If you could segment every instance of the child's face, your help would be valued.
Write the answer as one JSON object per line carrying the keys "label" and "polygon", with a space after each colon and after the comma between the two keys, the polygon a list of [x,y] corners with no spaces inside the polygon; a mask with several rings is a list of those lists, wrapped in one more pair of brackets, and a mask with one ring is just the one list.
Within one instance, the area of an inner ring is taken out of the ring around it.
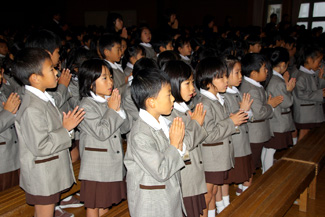
{"label": "child's face", "polygon": [[183,100],[186,102],[190,101],[193,96],[194,92],[195,92],[194,83],[193,75],[192,74],[189,78],[181,83],[180,92],[180,94]]}
{"label": "child's face", "polygon": [[171,93],[171,88],[170,84],[164,84],[161,89],[156,98],[154,98],[155,104],[155,113],[159,114],[160,115],[169,115],[171,112],[173,108],[173,103],[175,99]]}
{"label": "child's face", "polygon": [[143,52],[141,51],[143,50],[139,50],[139,52],[137,54],[135,60],[136,58],[135,62],[136,61],[140,59],[145,57]]}
{"label": "child's face", "polygon": [[114,44],[114,46],[110,49],[112,50],[105,49],[105,53],[106,57],[107,60],[113,63],[115,62],[119,62],[121,58],[122,53],[121,44]]}
{"label": "child's face", "polygon": [[37,75],[39,82],[39,88],[43,93],[46,89],[55,88],[57,85],[58,79],[57,74],[58,74],[57,70],[54,69],[54,65],[52,63],[51,59],[46,59],[43,64],[42,69],[42,75]]}
{"label": "child's face", "polygon": [[166,50],[174,50],[174,48],[172,44],[172,41],[170,41],[166,46]]}
{"label": "child's face", "polygon": [[146,28],[142,30],[141,35],[141,41],[145,43],[149,43],[151,41],[151,37],[152,37],[151,33],[149,29]]}
{"label": "child's face", "polygon": [[290,63],[286,62],[288,63],[284,62],[280,62],[282,63],[279,63],[279,73],[281,74],[283,74],[287,71],[288,65]]}
{"label": "child's face", "polygon": [[308,57],[307,60],[307,67],[304,67],[310,69],[314,71],[316,71],[320,68],[321,62],[323,58],[323,55],[320,54],[320,55],[313,59],[314,58]]}
{"label": "child's face", "polygon": [[178,49],[180,54],[184,56],[188,56],[191,55],[191,51],[192,51],[190,44],[191,43],[186,43],[183,47],[179,47]]}
{"label": "child's face", "polygon": [[122,40],[121,43],[121,51],[122,49],[121,53],[122,57],[124,55],[125,51],[127,48],[127,44],[125,40]]}
{"label": "child's face", "polygon": [[4,71],[1,67],[0,70],[0,86],[1,86],[3,79],[3,73]]}
{"label": "child's face", "polygon": [[224,73],[222,77],[223,78],[219,78],[215,77],[212,81],[212,83],[209,87],[208,85],[209,90],[207,91],[209,91],[215,95],[218,93],[222,93],[226,91],[228,84],[228,79],[226,75],[226,73]]}
{"label": "child's face", "polygon": [[50,53],[51,59],[53,63],[53,66],[56,67],[58,65],[60,56],[59,51],[60,51],[59,48],[57,48],[52,52],[54,53]]}
{"label": "child's face", "polygon": [[259,71],[253,79],[258,82],[262,82],[266,80],[268,72],[266,66],[266,64],[264,63],[259,70]]}
{"label": "child's face", "polygon": [[123,27],[123,21],[121,19],[117,18],[115,22],[115,29],[118,31],[122,29]]}
{"label": "child's face", "polygon": [[255,43],[257,44],[251,45],[249,47],[249,52],[252,53],[260,53],[261,49],[262,48],[260,43]]}
{"label": "child's face", "polygon": [[230,74],[228,78],[228,85],[232,87],[233,86],[237,86],[235,87],[239,86],[242,80],[241,68],[241,64],[238,62],[234,65],[233,69]]}
{"label": "child's face", "polygon": [[7,44],[3,43],[0,43],[0,54],[4,55],[5,57],[8,53],[8,48]]}
{"label": "child's face", "polygon": [[102,73],[100,77],[95,81],[96,87],[96,95],[100,96],[103,98],[105,98],[105,96],[110,96],[112,92],[113,88],[113,81],[112,76],[108,68],[103,66],[102,69]]}

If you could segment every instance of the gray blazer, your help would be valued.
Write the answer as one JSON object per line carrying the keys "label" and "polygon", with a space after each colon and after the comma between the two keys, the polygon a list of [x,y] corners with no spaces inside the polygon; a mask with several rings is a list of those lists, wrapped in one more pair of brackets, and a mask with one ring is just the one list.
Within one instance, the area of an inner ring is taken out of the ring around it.
{"label": "gray blazer", "polygon": [[125,169],[123,163],[123,154],[121,133],[125,133],[129,131],[129,127],[128,118],[124,119],[115,111],[109,108],[106,102],[104,103],[98,103],[90,97],[86,97],[81,100],[80,107],[84,109],[85,113],[84,120],[79,124],[80,134],[80,143],[79,148],[81,161],[79,177],[80,180],[86,180],[102,182],[107,182],[122,181],[125,175]]}
{"label": "gray blazer", "polygon": [[8,111],[3,109],[2,103],[7,101],[7,99],[5,95],[0,91],[0,174],[6,173],[12,171],[19,169],[19,155],[18,140],[14,124],[15,119],[15,115]]}
{"label": "gray blazer", "polygon": [[80,104],[79,86],[78,80],[71,79],[70,83],[68,87],[68,89],[70,93],[71,97],[68,100],[70,110],[74,109],[74,108]]}
{"label": "gray blazer", "polygon": [[190,160],[185,163],[185,167],[181,171],[182,189],[183,197],[188,197],[203,194],[207,192],[203,164],[201,149],[200,145],[207,136],[207,133],[205,129],[199,125],[197,121],[191,119],[191,117],[186,113],[181,112],[173,108],[172,114],[167,117],[170,121],[177,117],[181,117],[185,125],[185,131],[184,144],[185,144],[190,156]]}
{"label": "gray blazer", "polygon": [[46,102],[41,99],[37,96],[30,92],[26,91],[21,105],[16,115],[16,119],[15,124],[19,140],[20,172],[20,187],[30,194],[35,195],[48,196],[62,191],[70,187],[75,181],[69,150],[71,143],[71,139],[68,132],[62,125],[62,117],[61,113],[50,101]]}
{"label": "gray blazer", "polygon": [[151,58],[156,60],[157,58],[155,51],[154,51],[153,47],[149,47],[143,46],[140,44],[145,50],[146,56],[146,58]]}
{"label": "gray blazer", "polygon": [[266,91],[267,91],[268,95],[275,96],[282,95],[284,98],[283,102],[277,106],[274,110],[273,118],[270,119],[270,124],[272,132],[276,132],[281,133],[295,130],[294,122],[293,121],[293,116],[290,107],[292,106],[293,102],[293,98],[292,93],[287,91],[285,81],[279,77],[275,75],[273,75],[267,87]]}
{"label": "gray blazer", "polygon": [[251,107],[252,112],[253,116],[252,122],[248,122],[249,134],[250,143],[261,143],[265,142],[269,140],[273,134],[270,127],[269,119],[273,117],[273,109],[271,105],[267,104],[266,92],[263,87],[258,87],[250,83],[243,79],[242,83],[240,87],[240,93],[249,93],[251,97],[254,101]]}
{"label": "gray blazer", "polygon": [[293,92],[294,102],[294,121],[301,124],[308,123],[320,123],[325,121],[324,116],[323,109],[322,105],[324,101],[322,93],[322,88],[325,88],[325,80],[318,77],[317,74],[312,75],[306,73],[299,70],[297,73],[296,82],[296,86]]}
{"label": "gray blazer", "polygon": [[180,174],[180,169],[185,165],[177,149],[172,146],[162,130],[156,130],[139,118],[135,123],[131,130],[124,162],[127,169],[127,190],[129,211],[132,217],[182,217],[182,208],[185,213],[181,191]]}
{"label": "gray blazer", "polygon": [[130,116],[132,120],[130,120],[131,127],[132,125],[139,117],[139,110],[135,104],[131,96],[131,88],[129,84],[126,84],[120,87],[124,89],[123,90],[121,94],[121,101],[122,105],[125,110]]}
{"label": "gray blazer", "polygon": [[113,68],[113,74],[114,88],[118,88],[127,82],[125,82],[126,77],[124,73],[122,72],[124,71],[120,71],[118,68],[116,69]]}
{"label": "gray blazer", "polygon": [[208,136],[201,145],[202,154],[203,158],[204,170],[208,172],[216,172],[225,171],[231,169],[234,165],[234,148],[231,139],[231,135],[236,132],[235,126],[233,122],[229,117],[225,108],[218,101],[214,101],[205,96],[201,93],[201,101],[203,105],[206,112],[205,120],[203,125],[207,132]]}
{"label": "gray blazer", "polygon": [[126,66],[124,70],[124,74],[127,76],[128,76],[132,73],[133,69],[127,66]]}
{"label": "gray blazer", "polygon": [[[234,153],[235,157],[241,157],[249,155],[252,153],[251,150],[249,139],[248,130],[248,126],[247,124],[243,124],[238,127],[239,131],[231,135],[234,148]],[[243,100],[241,94],[237,93],[225,93],[221,95],[224,96],[225,101],[227,105],[228,113],[236,113],[239,111],[240,107],[239,103]]]}

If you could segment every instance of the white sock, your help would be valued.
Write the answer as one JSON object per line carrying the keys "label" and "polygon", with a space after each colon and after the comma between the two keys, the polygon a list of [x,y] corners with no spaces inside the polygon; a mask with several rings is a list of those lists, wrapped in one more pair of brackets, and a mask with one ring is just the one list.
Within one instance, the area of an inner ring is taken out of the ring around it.
{"label": "white sock", "polygon": [[238,188],[241,189],[243,189],[243,184],[238,184]]}
{"label": "white sock", "polygon": [[297,139],[299,138],[295,137],[291,139],[293,139],[293,145],[296,145],[297,143]]}
{"label": "white sock", "polygon": [[230,203],[229,195],[225,196],[222,196],[223,202],[224,202],[224,206],[227,207]]}
{"label": "white sock", "polygon": [[215,217],[216,216],[215,213],[215,209],[213,210],[208,210],[208,217]]}
{"label": "white sock", "polygon": [[63,199],[62,201],[68,201],[72,198],[72,194],[71,196],[69,196]]}
{"label": "white sock", "polygon": [[218,214],[225,208],[224,201],[222,200],[217,202],[216,201],[217,212]]}
{"label": "white sock", "polygon": [[266,152],[266,148],[264,147],[263,146],[261,154],[261,158],[262,168],[261,167],[262,171],[262,175],[264,172],[264,161]]}
{"label": "white sock", "polygon": [[262,159],[263,167],[263,173],[265,173],[269,168],[273,166],[274,159],[274,155],[276,151],[275,149],[271,148],[266,148],[265,155],[265,157],[263,161]]}
{"label": "white sock", "polygon": [[242,190],[243,192],[248,189],[249,186],[244,186],[244,184]]}

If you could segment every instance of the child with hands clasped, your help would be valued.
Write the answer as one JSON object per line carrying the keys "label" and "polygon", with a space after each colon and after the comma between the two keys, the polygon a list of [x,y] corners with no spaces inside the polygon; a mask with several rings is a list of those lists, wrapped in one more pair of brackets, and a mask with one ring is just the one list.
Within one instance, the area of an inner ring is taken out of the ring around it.
{"label": "child with hands clasped", "polygon": [[81,163],[79,177],[81,181],[80,200],[84,201],[84,205],[87,209],[87,216],[100,216],[107,212],[109,207],[113,204],[119,203],[122,199],[126,199],[126,187],[124,179],[125,175],[125,169],[123,165],[123,151],[121,134],[125,133],[129,131],[129,123],[125,112],[120,106],[121,102],[121,98],[117,89],[113,90],[112,69],[104,60],[98,59],[91,59],[84,62],[79,71],[78,78],[80,90],[81,101],[79,106],[83,107],[86,113],[84,120],[79,126],[80,132],[80,151]]}
{"label": "child with hands clasped", "polygon": [[237,131],[236,127],[247,121],[247,115],[243,110],[229,116],[227,113],[227,106],[225,103],[224,98],[219,94],[226,91],[228,83],[228,79],[226,75],[227,68],[225,64],[221,59],[214,57],[208,57],[199,62],[196,68],[196,79],[197,87],[200,88],[201,100],[202,103],[207,112],[205,118],[203,126],[208,133],[208,137],[203,142],[201,146],[205,174],[207,187],[207,192],[205,195],[206,205],[208,209],[208,213],[204,213],[204,216],[215,217],[215,208],[217,204],[217,212],[220,213],[229,202],[229,185],[225,184],[225,180],[228,176],[228,172],[234,165],[234,154],[233,145],[231,139],[231,135]]}
{"label": "child with hands clasped", "polygon": [[128,144],[124,162],[127,169],[127,189],[129,210],[132,217],[152,217],[150,216],[163,217],[170,216],[179,217],[183,217],[182,210],[186,214],[183,203],[181,188],[180,170],[185,166],[184,162],[182,158],[185,153],[186,146],[183,142],[185,131],[185,125],[181,118],[175,118],[169,128],[170,121],[169,121],[161,115],[169,115],[173,107],[174,98],[171,92],[171,88],[169,80],[165,73],[157,69],[145,69],[138,72],[134,78],[131,87],[131,94],[139,110],[139,117],[132,127],[128,140]]}
{"label": "child with hands clasped", "polygon": [[83,119],[84,113],[83,109],[78,110],[78,106],[73,110],[63,114],[63,120],[61,113],[56,106],[54,100],[45,90],[49,88],[55,88],[57,85],[57,72],[54,68],[50,56],[45,50],[38,48],[26,48],[16,55],[14,69],[17,78],[25,85],[25,92],[23,101],[18,111],[17,111],[15,124],[19,140],[20,174],[20,185],[25,191],[27,204],[34,205],[35,211],[35,216],[53,217],[54,205],[59,201],[61,192],[71,187],[75,180],[69,150],[71,143],[71,132]]}

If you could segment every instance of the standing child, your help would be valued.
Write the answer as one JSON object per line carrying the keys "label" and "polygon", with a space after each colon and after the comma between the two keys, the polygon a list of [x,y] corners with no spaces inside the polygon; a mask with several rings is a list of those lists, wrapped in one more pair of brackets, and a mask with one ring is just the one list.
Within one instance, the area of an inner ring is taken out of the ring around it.
{"label": "standing child", "polygon": [[20,185],[25,191],[27,204],[34,205],[35,211],[35,216],[53,217],[54,208],[55,204],[59,201],[61,192],[69,188],[75,181],[69,150],[71,143],[71,131],[82,121],[84,113],[82,108],[78,112],[78,106],[73,110],[63,114],[63,120],[61,113],[56,106],[54,100],[45,90],[49,88],[55,88],[57,85],[57,72],[53,67],[50,55],[45,50],[38,48],[26,48],[16,55],[15,61],[14,72],[19,79],[25,86],[25,92],[23,101],[16,115],[16,119],[15,124],[19,140],[20,172]]}
{"label": "standing child", "polygon": [[136,38],[135,40],[141,45],[145,50],[146,56],[147,58],[151,58],[156,59],[156,53],[152,46],[151,42],[152,36],[150,29],[146,26],[143,26],[137,30]]}
{"label": "standing child", "polygon": [[174,50],[180,55],[181,59],[181,60],[190,65],[191,65],[191,57],[190,59],[192,52],[192,47],[191,49],[190,39],[181,36],[176,39],[175,44]]}
{"label": "standing child", "polygon": [[174,98],[171,93],[171,87],[167,75],[163,72],[156,69],[147,69],[138,72],[133,81],[131,87],[131,95],[140,111],[139,118],[135,123],[130,132],[126,154],[124,162],[127,169],[127,188],[129,212],[132,217],[149,217],[153,216],[160,217],[172,216],[177,217],[182,217],[182,210],[185,211],[184,208],[181,189],[180,171],[185,165],[182,157],[185,153],[183,145],[183,140],[185,132],[185,127],[181,118],[175,118],[169,128],[170,122],[161,115],[170,115],[173,105]]}
{"label": "standing child", "polygon": [[126,188],[124,179],[125,173],[125,169],[123,165],[123,151],[121,134],[126,133],[129,129],[129,125],[127,117],[124,111],[120,106],[121,100],[118,90],[113,88],[112,69],[104,60],[96,59],[91,59],[84,62],[79,71],[79,79],[80,95],[82,99],[80,104],[87,113],[83,122],[79,125],[80,133],[80,150],[81,162],[79,178],[82,182],[80,191],[81,201],[84,201],[84,205],[87,209],[87,216],[100,216],[107,212],[109,207],[113,204],[119,203],[122,199],[126,199]]}
{"label": "standing child", "polygon": [[231,141],[231,135],[237,131],[236,127],[247,121],[247,115],[242,111],[240,111],[235,114],[227,115],[226,106],[224,99],[220,94],[226,91],[228,80],[226,74],[226,65],[221,59],[214,57],[208,57],[199,62],[196,69],[196,79],[197,87],[200,88],[201,100],[202,103],[207,112],[205,118],[203,127],[207,130],[208,136],[201,145],[203,161],[207,187],[207,192],[205,195],[206,205],[209,211],[203,215],[210,217],[215,216],[215,208],[217,204],[217,212],[220,213],[225,207],[225,203],[229,205],[229,185],[225,184],[225,180],[228,176],[228,172],[234,165],[234,154],[233,145]]}

